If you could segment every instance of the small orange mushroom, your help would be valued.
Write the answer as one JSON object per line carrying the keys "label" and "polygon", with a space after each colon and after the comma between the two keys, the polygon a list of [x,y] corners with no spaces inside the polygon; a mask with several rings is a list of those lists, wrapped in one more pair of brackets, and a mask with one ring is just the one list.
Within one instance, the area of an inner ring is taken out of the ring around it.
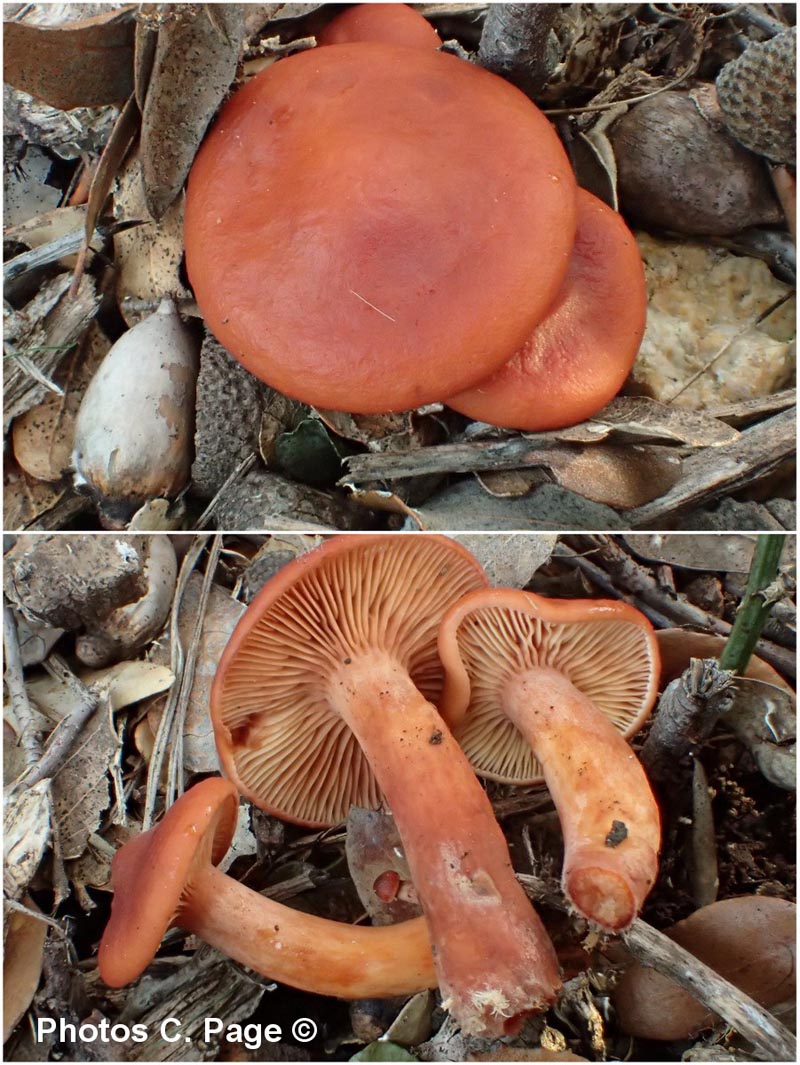
{"label": "small orange mushroom", "polygon": [[120,987],[136,979],[152,960],[167,929],[174,926],[191,932],[237,961],[263,975],[302,990],[344,998],[385,997],[411,994],[437,985],[426,926],[422,918],[386,927],[357,927],[330,921],[287,907],[250,890],[215,868],[229,848],[237,820],[238,798],[234,786],[219,778],[208,778],[188,791],[167,812],[158,825],[122,846],[112,861],[113,900],[111,916],[102,936],[98,958],[100,974],[109,986]]}
{"label": "small orange mushroom", "polygon": [[550,1004],[560,986],[557,958],[545,930],[515,877],[506,842],[488,799],[435,705],[443,677],[436,649],[436,633],[445,609],[467,592],[487,584],[476,560],[453,540],[438,536],[338,536],[287,566],[265,585],[237,626],[219,664],[210,707],[223,770],[255,804],[287,820],[317,827],[341,822],[351,806],[376,807],[384,796],[391,807],[430,934],[443,1001],[466,1031],[506,1034],[516,1030],[526,1014]]}
{"label": "small orange mushroom", "polygon": [[352,5],[333,18],[317,36],[318,46],[362,42],[381,42],[425,49],[437,49],[441,47],[442,41],[430,23],[414,9],[403,3],[367,3]]}
{"label": "small orange mushroom", "polygon": [[619,215],[592,194],[578,189],[578,227],[567,276],[552,307],[514,357],[490,377],[445,401],[454,409],[474,419],[518,430],[540,431],[570,426],[594,415],[618,393],[631,370],[644,333],[647,301],[644,270],[636,241]]}
{"label": "small orange mushroom", "polygon": [[637,730],[649,714],[657,693],[658,651],[650,624],[634,607],[614,601],[592,600],[558,601],[509,588],[472,592],[447,612],[439,633],[439,651],[447,673],[440,707],[479,775],[507,783],[532,784],[545,781],[559,813],[565,848],[562,882],[565,895],[578,911],[605,930],[616,931],[627,927],[636,916],[657,875],[660,834],[659,812],[644,771],[623,737]]}
{"label": "small orange mushroom", "polygon": [[494,372],[518,350],[553,303],[567,271],[576,225],[576,184],[565,153],[549,122],[525,95],[499,77],[451,55],[415,47],[362,42],[314,49],[281,60],[252,79],[224,105],[194,160],[188,184],[185,220],[186,266],[203,316],[216,337],[249,371],[283,393],[313,405],[359,413],[375,413],[412,408],[462,391]]}

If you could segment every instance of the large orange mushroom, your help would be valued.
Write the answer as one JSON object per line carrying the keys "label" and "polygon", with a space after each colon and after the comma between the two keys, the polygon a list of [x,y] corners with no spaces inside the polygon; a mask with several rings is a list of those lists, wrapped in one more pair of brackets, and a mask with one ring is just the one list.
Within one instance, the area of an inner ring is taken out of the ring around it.
{"label": "large orange mushroom", "polygon": [[417,47],[361,42],[313,49],[282,60],[257,75],[225,104],[193,163],[186,195],[185,242],[188,273],[203,316],[215,336],[250,372],[291,397],[322,407],[365,413],[406,409],[456,394],[492,374],[518,350],[553,303],[567,271],[576,226],[576,185],[568,160],[553,129],[529,98],[504,80],[454,56]]}
{"label": "large orange mushroom", "polygon": [[648,716],[657,694],[658,652],[652,629],[645,617],[628,604],[601,600],[557,601],[510,588],[472,592],[449,610],[439,632],[439,650],[447,674],[440,707],[479,775],[518,785],[546,782],[560,817],[565,849],[562,882],[565,895],[578,911],[605,930],[617,931],[631,924],[656,878],[660,845],[660,816],[645,774],[624,736],[636,731]]}
{"label": "large orange mushroom", "polygon": [[363,3],[349,6],[331,20],[317,36],[317,45],[327,45],[375,41],[429,50],[441,47],[442,41],[427,19],[404,3]]}
{"label": "large orange mushroom", "polygon": [[449,406],[474,419],[518,430],[541,431],[573,425],[594,415],[618,393],[631,370],[644,333],[647,302],[644,269],[635,239],[620,216],[591,193],[578,189],[578,227],[567,276],[547,316],[539,322],[515,356],[486,380],[446,400]]}
{"label": "large orange mushroom", "polygon": [[327,920],[284,906],[249,889],[215,868],[230,846],[237,820],[238,799],[234,786],[219,778],[208,778],[188,791],[167,812],[158,825],[123,845],[112,860],[113,899],[111,916],[103,933],[98,958],[100,974],[109,986],[120,987],[136,979],[152,960],[168,927],[179,927],[200,937],[232,958],[265,976],[303,990],[345,998],[382,997],[410,994],[436,985],[427,929],[422,918],[386,927],[356,927]]}
{"label": "large orange mushroom", "polygon": [[433,704],[440,691],[442,677],[435,637],[444,610],[467,592],[486,585],[486,578],[474,558],[454,541],[436,536],[338,536],[287,566],[265,585],[237,626],[220,662],[212,694],[212,717],[223,771],[252,802],[280,817],[316,828],[343,820],[351,805],[377,806],[383,795],[392,810],[429,929],[443,1002],[467,1031],[502,1034],[516,1030],[526,1014],[551,1003],[559,986],[558,963],[550,939],[515,877],[507,846],[488,799],[464,755]]}

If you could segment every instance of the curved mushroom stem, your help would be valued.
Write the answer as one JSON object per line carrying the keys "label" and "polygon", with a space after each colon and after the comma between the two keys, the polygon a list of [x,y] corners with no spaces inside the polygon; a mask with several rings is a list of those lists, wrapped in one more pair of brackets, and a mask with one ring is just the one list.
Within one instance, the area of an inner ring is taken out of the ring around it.
{"label": "curved mushroom stem", "polygon": [[274,980],[305,991],[347,999],[391,997],[410,994],[437,986],[427,928],[422,917],[396,925],[377,927],[354,926],[313,916],[276,902],[250,890],[209,864],[192,877],[190,888],[182,904],[175,924],[204,940],[238,962]]}
{"label": "curved mushroom stem", "polygon": [[502,1035],[516,1031],[526,1015],[553,1002],[560,984],[558,962],[548,935],[515,877],[506,842],[487,797],[460,748],[434,706],[419,693],[404,667],[389,655],[377,659],[375,654],[352,659],[332,677],[330,701],[355,733],[396,820],[410,870],[435,946],[435,962],[444,1003],[466,1032]]}
{"label": "curved mushroom stem", "polygon": [[605,715],[558,670],[536,666],[512,678],[505,687],[503,705],[509,717],[530,744],[543,767],[546,783],[560,817],[565,847],[562,883],[566,897],[583,915],[606,930],[619,931],[632,923],[657,876],[660,841],[660,814],[643,769],[629,745]]}

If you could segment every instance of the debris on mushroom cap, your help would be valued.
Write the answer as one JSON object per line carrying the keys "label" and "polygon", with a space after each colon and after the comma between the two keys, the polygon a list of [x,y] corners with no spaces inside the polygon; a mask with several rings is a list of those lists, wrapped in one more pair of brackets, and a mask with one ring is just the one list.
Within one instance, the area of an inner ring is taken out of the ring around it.
{"label": "debris on mushroom cap", "polygon": [[[652,629],[638,610],[622,602],[602,600],[553,600],[531,593],[499,589],[481,595],[481,607],[472,610],[468,598],[451,608],[440,630],[440,654],[447,670],[440,706],[477,772],[490,779],[517,784],[539,784],[544,778],[542,767],[527,742],[503,712],[501,696],[509,677],[519,668],[543,666],[562,671],[572,684],[595,704],[626,738],[636,733],[648,717],[657,693],[659,656]],[[504,605],[514,599],[517,608]]]}
{"label": "debris on mushroom cap", "polygon": [[472,418],[501,426],[532,431],[560,428],[580,422],[603,408],[622,387],[635,359],[644,332],[647,303],[643,265],[635,239],[619,215],[582,188],[578,193],[578,227],[567,276],[551,309],[518,352],[501,369],[472,388],[446,400],[448,405]]}
{"label": "debris on mushroom cap", "polygon": [[115,891],[111,916],[104,932],[98,955],[98,963],[102,977],[111,986],[122,986],[136,978],[153,958],[167,929],[174,923],[186,888],[197,869],[210,862],[217,864],[226,854],[235,830],[239,807],[234,788],[222,779],[209,779],[193,789],[169,809],[155,829],[141,834],[120,848],[111,863]]}
{"label": "debris on mushroom cap", "polygon": [[[796,906],[793,902],[766,896],[745,896],[723,900],[702,908],[666,931],[669,937],[764,1006],[794,1001],[796,990]],[[660,973],[636,961],[624,972],[613,994],[613,1001],[623,1030],[631,1035],[658,1040],[682,1039],[716,1023],[717,1018],[687,992]]]}
{"label": "debris on mushroom cap", "polygon": [[425,49],[438,49],[442,42],[435,30],[424,17],[408,5],[399,3],[360,3],[347,8],[333,18],[317,37],[318,46],[372,41]]}
{"label": "debris on mushroom cap", "polygon": [[450,55],[372,42],[316,49],[291,56],[264,70],[226,103],[194,162],[188,185],[185,234],[188,273],[204,317],[217,338],[248,370],[288,395],[325,408],[370,414],[415,407],[468,387],[496,369],[518,349],[551,304],[566,273],[575,230],[576,183],[558,138],[544,117],[524,95],[502,79]]}
{"label": "debris on mushroom cap", "polygon": [[127,331],[112,347],[87,388],[76,419],[73,461],[76,472],[76,486],[87,487],[104,500],[134,505],[155,497],[175,495],[187,482],[191,469],[194,397],[198,365],[198,346],[170,300],[164,300],[156,312]]}
{"label": "debris on mushroom cap", "polygon": [[351,730],[330,706],[330,675],[349,656],[372,647],[396,655],[421,693],[434,704],[441,690],[442,674],[436,648],[436,630],[446,605],[486,582],[476,561],[460,546],[442,537],[362,535],[336,537],[286,566],[264,586],[242,618],[220,661],[211,698],[211,711],[222,769],[254,803],[297,823],[320,827],[344,821],[351,806],[378,808],[382,799],[374,775]]}

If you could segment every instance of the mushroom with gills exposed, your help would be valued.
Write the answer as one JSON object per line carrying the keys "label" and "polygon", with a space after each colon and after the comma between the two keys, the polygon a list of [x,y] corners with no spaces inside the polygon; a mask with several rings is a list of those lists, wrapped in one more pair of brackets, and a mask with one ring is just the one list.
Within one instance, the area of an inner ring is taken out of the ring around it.
{"label": "mushroom with gills exposed", "polygon": [[409,409],[456,394],[492,374],[519,349],[552,304],[567,272],[576,226],[576,183],[560,141],[544,116],[524,94],[501,78],[454,56],[426,49],[371,41],[317,48],[284,58],[259,74],[227,100],[194,160],[188,183],[185,217],[186,266],[203,317],[218,340],[247,370],[279,391],[314,406],[365,414]]}
{"label": "mushroom with gills exposed", "polygon": [[492,424],[525,431],[543,431],[571,426],[596,414],[620,391],[633,365],[644,333],[647,305],[644,269],[635,239],[620,216],[591,193],[578,189],[578,227],[567,276],[550,310],[513,358],[491,376],[444,402],[463,415]]}
{"label": "mushroom with gills exposed", "polygon": [[238,625],[220,661],[212,693],[212,718],[222,770],[253,803],[279,817],[315,828],[340,823],[353,805],[375,809],[384,797],[392,811],[428,927],[444,1004],[466,1031],[499,1034],[516,1031],[526,1014],[552,1003],[560,983],[556,955],[545,930],[515,877],[506,843],[487,796],[435,706],[443,676],[436,649],[436,633],[445,609],[469,591],[486,586],[486,578],[475,559],[454,541],[433,535],[339,536],[280,570],[261,590]]}
{"label": "mushroom with gills exposed", "polygon": [[194,934],[242,964],[266,977],[305,991],[344,998],[387,997],[412,994],[437,985],[426,925],[422,918],[385,927],[357,927],[313,916],[276,902],[250,890],[215,867],[228,850],[236,825],[239,799],[231,782],[210,777],[186,792],[156,826],[120,847],[112,862],[113,901],[111,916],[103,933],[98,956],[99,973],[109,986],[120,987],[138,978],[155,955],[165,932],[173,925]]}
{"label": "mushroom with gills exposed", "polygon": [[644,770],[625,739],[644,723],[655,701],[659,671],[659,656],[652,628],[644,616],[628,604],[601,600],[556,601],[510,588],[472,592],[448,611],[439,633],[439,651],[446,673],[440,708],[479,775],[510,784],[546,783],[558,811],[565,847],[562,886],[567,899],[580,913],[605,931],[620,931],[632,923],[657,876],[660,841],[660,815]]}
{"label": "mushroom with gills exposed", "polygon": [[317,36],[317,46],[374,41],[425,49],[439,49],[443,42],[426,18],[407,5],[400,3],[369,3],[352,5],[333,18]]}

